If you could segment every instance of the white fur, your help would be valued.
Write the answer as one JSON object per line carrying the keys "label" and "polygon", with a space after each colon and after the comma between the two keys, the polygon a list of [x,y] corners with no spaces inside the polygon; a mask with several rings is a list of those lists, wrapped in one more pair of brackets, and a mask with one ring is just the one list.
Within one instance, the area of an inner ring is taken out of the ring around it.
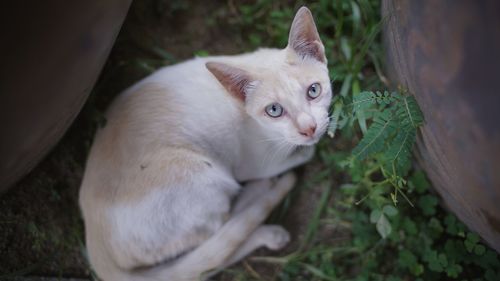
{"label": "white fur", "polygon": [[[318,53],[309,55],[293,48],[291,43],[283,50],[263,49],[245,55],[198,58],[161,69],[132,87],[116,99],[108,111],[106,126],[97,133],[88,161],[80,193],[80,201],[86,229],[86,240],[90,261],[98,275],[105,280],[197,280],[205,271],[218,270],[239,260],[258,247],[281,248],[289,239],[289,235],[283,228],[275,226],[259,226],[273,208],[291,188],[295,180],[290,174],[273,181],[269,179],[309,160],[315,151],[313,146],[325,131],[328,123],[328,109],[331,99],[331,89],[325,60],[318,60]],[[302,7],[297,14],[292,31],[298,38],[312,38],[316,44],[320,41],[308,10]],[[226,85],[244,79],[252,80],[244,86],[244,101],[228,93],[228,89],[240,89]],[[274,102],[280,103],[287,113],[275,119],[265,114],[264,108]],[[307,99],[308,86],[319,82],[323,91],[317,99]],[[216,62],[215,68],[223,66],[218,78],[206,68],[207,62]],[[305,136],[299,132],[314,126],[316,130],[312,137]],[[233,206],[231,202],[240,190],[243,181],[249,181]]]}

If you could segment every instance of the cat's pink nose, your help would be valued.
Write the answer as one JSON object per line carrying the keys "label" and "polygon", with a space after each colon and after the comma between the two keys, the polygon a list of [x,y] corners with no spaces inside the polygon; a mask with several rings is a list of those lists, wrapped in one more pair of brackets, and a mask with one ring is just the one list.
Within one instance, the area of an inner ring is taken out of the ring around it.
{"label": "cat's pink nose", "polygon": [[312,137],[314,135],[316,128],[316,124],[313,125],[309,127],[305,130],[300,130],[299,133],[304,136],[308,137]]}

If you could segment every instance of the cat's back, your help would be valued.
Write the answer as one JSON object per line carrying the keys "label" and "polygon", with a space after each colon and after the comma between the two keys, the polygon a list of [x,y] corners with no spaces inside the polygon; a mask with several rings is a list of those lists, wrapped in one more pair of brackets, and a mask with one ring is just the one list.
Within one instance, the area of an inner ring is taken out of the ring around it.
{"label": "cat's back", "polygon": [[[97,133],[94,146],[98,145],[105,139],[114,143],[124,142],[130,145],[135,141],[142,147],[146,144],[155,144],[186,145],[196,138],[203,124],[210,126],[228,122],[235,119],[229,116],[237,116],[241,113],[237,103],[228,95],[220,84],[205,67],[206,59],[202,58],[195,58],[182,63],[162,68],[132,86],[116,98],[106,113],[106,125]],[[126,151],[129,155],[135,151]]]}
{"label": "cat's back", "polygon": [[242,65],[254,73],[260,73],[276,64],[283,52],[272,49],[262,49],[255,52],[241,55],[195,58],[182,63],[162,68],[134,85],[117,97],[106,113],[106,125],[97,132],[88,160],[81,191],[85,193],[87,189],[94,190],[95,194],[88,197],[113,198],[121,193],[129,194],[126,186],[134,188],[134,182],[141,184],[142,178],[156,182],[163,182],[168,176],[160,170],[153,171],[148,163],[155,163],[164,170],[176,171],[180,167],[191,167],[188,171],[199,172],[196,168],[204,169],[206,160],[217,161],[224,169],[229,170],[234,161],[240,158],[241,149],[238,131],[244,119],[248,118],[241,103],[229,93],[206,67],[208,61],[222,62],[237,66]]}
{"label": "cat's back", "polygon": [[[168,174],[181,174],[186,172],[199,173],[207,167],[207,162],[216,165],[209,152],[205,149],[209,140],[215,138],[213,129],[222,128],[233,128],[241,115],[240,109],[219,83],[205,67],[206,59],[196,58],[186,62],[162,68],[131,87],[116,98],[106,113],[106,125],[97,132],[89,156],[81,190],[83,199],[100,198],[104,202],[115,199],[122,194],[128,196],[135,194],[141,196],[147,189],[142,190],[136,186],[154,186],[165,185],[171,179],[177,179]],[[223,133],[224,141],[233,141],[230,134]],[[132,193],[129,189],[134,189]]]}

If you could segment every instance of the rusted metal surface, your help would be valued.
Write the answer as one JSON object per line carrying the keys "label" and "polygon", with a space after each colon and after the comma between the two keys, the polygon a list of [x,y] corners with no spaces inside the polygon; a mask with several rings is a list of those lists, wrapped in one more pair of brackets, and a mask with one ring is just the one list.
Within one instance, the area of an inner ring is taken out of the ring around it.
{"label": "rusted metal surface", "polygon": [[0,192],[5,190],[34,166],[60,138],[78,113],[91,90],[109,53],[132,0],[94,0],[78,1],[46,0],[44,1],[6,1],[0,5],[0,55],[2,59],[0,65],[0,121],[2,125],[0,143]]}
{"label": "rusted metal surface", "polygon": [[387,20],[384,29],[384,41],[387,52],[388,68],[393,79],[414,94],[423,111],[426,121],[418,141],[418,147],[420,160],[434,186],[454,213],[472,229],[476,231],[496,250],[500,252],[500,31],[500,1],[441,0],[429,1],[395,0],[384,0],[382,11]]}

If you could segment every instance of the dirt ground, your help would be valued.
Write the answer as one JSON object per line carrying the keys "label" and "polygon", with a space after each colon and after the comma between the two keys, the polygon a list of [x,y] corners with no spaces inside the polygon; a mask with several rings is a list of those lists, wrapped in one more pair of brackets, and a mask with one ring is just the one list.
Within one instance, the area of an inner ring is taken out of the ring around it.
{"label": "dirt ground", "polygon": [[[235,10],[226,1],[187,1],[141,0],[133,3],[125,22],[110,56],[89,100],[72,126],[61,141],[45,159],[27,176],[9,191],[0,197],[0,279],[4,280],[17,276],[44,276],[88,278],[90,273],[85,257],[83,227],[78,208],[78,192],[87,153],[91,143],[94,130],[101,119],[102,113],[115,95],[147,74],[149,68],[184,60],[191,57],[198,51],[202,50],[212,54],[234,54],[247,50],[242,35],[227,20],[228,16],[237,16]],[[283,251],[287,252],[296,247],[300,237],[304,234],[307,223],[321,194],[321,186],[314,186],[296,196],[283,221],[286,227],[292,230],[293,243]],[[323,167],[313,162],[298,172],[303,175],[301,182],[305,182]],[[261,267],[257,266],[258,270],[271,281],[275,270],[271,267]],[[260,250],[259,254],[270,254]],[[231,280],[221,276],[220,280]]]}

